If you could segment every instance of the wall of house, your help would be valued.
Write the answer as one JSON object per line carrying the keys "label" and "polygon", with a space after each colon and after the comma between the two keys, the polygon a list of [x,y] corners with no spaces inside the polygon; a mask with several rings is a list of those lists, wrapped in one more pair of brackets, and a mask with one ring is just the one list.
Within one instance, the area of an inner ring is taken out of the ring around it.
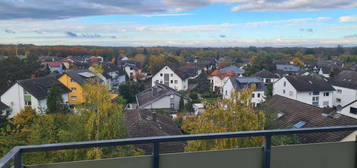
{"label": "wall of house", "polygon": [[[171,108],[171,103],[175,104],[174,105],[174,109],[177,110],[179,110],[179,106],[180,96],[174,94],[170,96],[166,96],[156,101],[151,104],[145,106],[144,109],[167,109]],[[186,99],[185,102],[186,103],[187,103]]]}
{"label": "wall of house", "polygon": [[[5,104],[10,107],[12,112],[11,113],[9,117],[11,118],[15,116],[18,113],[25,108],[24,91],[23,87],[16,83],[2,95],[1,96],[1,101]],[[31,107],[39,112],[40,112],[39,109],[41,109],[40,102],[33,96],[29,94],[31,97]]]}
{"label": "wall of house", "polygon": [[[71,91],[68,95],[67,101],[68,99],[69,104],[73,105],[78,104],[80,104],[84,102],[83,90],[82,86],[78,83],[74,81],[71,81],[72,78],[66,74],[63,74],[58,80],[64,85],[71,90]],[[72,87],[73,88],[75,88],[75,91],[72,91]],[[73,98],[75,97],[76,99]]]}
{"label": "wall of house", "polygon": [[355,114],[351,113],[351,108],[353,108],[357,109],[357,102],[355,102],[351,104],[347,106],[346,106],[340,111],[337,113],[343,114],[343,115],[351,117],[357,119],[357,114]]}
{"label": "wall of house", "polygon": [[[296,90],[288,80],[284,77],[277,81],[273,84],[273,95],[278,95],[289,98],[295,100],[297,100],[297,92]],[[283,84],[286,83],[286,85]]]}
{"label": "wall of house", "polygon": [[[228,81],[229,77],[226,77],[222,79],[217,76],[213,76],[209,77],[209,79],[211,82],[212,87],[213,91],[218,91],[219,93],[223,93],[223,88],[224,84]],[[219,90],[216,89],[218,88]]]}
{"label": "wall of house", "polygon": [[[336,106],[341,105],[342,107],[354,101],[355,100],[357,100],[357,90],[341,87],[337,86],[333,86],[335,89],[333,98],[334,106]],[[339,102],[336,100],[340,99],[341,101]],[[338,91],[340,90],[341,92]]]}
{"label": "wall of house", "polygon": [[169,87],[179,91],[182,90],[187,90],[188,88],[188,80],[186,79],[181,79],[172,69],[167,66],[166,66],[157,73],[153,76],[152,81],[152,86],[155,86],[155,82],[162,83],[160,84],[165,84],[164,78],[165,74],[168,74],[169,76],[168,85],[167,84],[165,85],[170,86]]}
{"label": "wall of house", "polygon": [[[251,101],[252,105],[253,103],[255,107],[256,106],[260,103],[266,102],[265,101],[265,95],[264,91],[253,91]],[[232,80],[228,80],[223,87],[223,99],[231,99],[232,94],[235,90],[231,81]]]}
{"label": "wall of house", "polygon": [[[322,107],[320,108],[327,107],[333,107],[333,92],[331,91],[327,92],[319,92],[319,94],[317,95],[313,95],[313,92],[298,92],[296,97],[298,101],[303,102],[308,104],[313,105],[313,97],[318,97],[319,101],[318,107]],[[329,96],[324,96],[324,93],[329,93]]]}

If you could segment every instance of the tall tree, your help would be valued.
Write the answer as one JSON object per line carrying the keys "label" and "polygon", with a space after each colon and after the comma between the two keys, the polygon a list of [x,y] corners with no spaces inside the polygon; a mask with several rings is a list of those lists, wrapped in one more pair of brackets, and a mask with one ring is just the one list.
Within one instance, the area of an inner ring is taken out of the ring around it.
{"label": "tall tree", "polygon": [[[206,111],[201,115],[188,117],[184,122],[182,128],[186,133],[194,134],[209,133],[231,132],[242,131],[256,130],[260,130],[264,129],[265,121],[265,117],[264,113],[254,110],[252,104],[250,103],[252,92],[255,89],[253,88],[234,93],[233,92],[232,99],[226,99],[217,101],[215,104],[206,104]],[[263,140],[260,138],[231,138],[229,139],[212,140],[196,141],[189,141],[185,149],[185,151],[215,150],[228,149],[239,147],[245,147],[258,146],[262,144]]]}
{"label": "tall tree", "polygon": [[63,113],[68,113],[69,111],[70,110],[66,107],[68,106],[64,104],[61,93],[58,87],[55,86],[55,87],[50,88],[48,93],[47,100],[47,105],[46,114]]}

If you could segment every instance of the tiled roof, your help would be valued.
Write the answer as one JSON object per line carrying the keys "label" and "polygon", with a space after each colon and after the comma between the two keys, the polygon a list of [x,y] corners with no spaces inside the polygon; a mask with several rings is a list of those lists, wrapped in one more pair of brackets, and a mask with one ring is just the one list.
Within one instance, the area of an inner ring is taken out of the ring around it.
{"label": "tiled roof", "polygon": [[226,67],[219,70],[219,71],[224,73],[233,72],[237,74],[241,74],[245,72],[243,69],[237,67],[237,66],[232,65],[227,67]]}
{"label": "tiled roof", "polygon": [[308,91],[332,91],[336,90],[332,87],[332,85],[327,82],[323,77],[316,75],[308,75],[304,76],[286,76],[286,78],[293,86],[297,91],[305,92]]}
{"label": "tiled roof", "polygon": [[156,85],[151,88],[145,90],[141,92],[136,95],[138,105],[140,106],[144,106],[152,103],[166,96],[169,96],[175,94],[175,95],[184,96],[180,94],[180,93],[173,89],[169,87],[162,84],[156,83]]}
{"label": "tiled roof", "polygon": [[[342,126],[349,125],[357,125],[357,120],[353,118],[339,114],[335,113],[335,109],[325,109],[317,107],[294,100],[284,97],[278,95],[274,95],[273,97],[265,102],[266,106],[277,113],[281,113],[282,115],[278,120],[279,128],[293,128],[297,123],[302,122],[306,122],[301,128],[316,127]],[[346,132],[326,133],[299,135],[300,142],[305,143],[312,143],[340,141],[347,136],[353,132],[348,131]]]}
{"label": "tiled roof", "polygon": [[[150,110],[141,110],[138,109],[134,110],[126,110],[126,125],[128,133],[130,137],[144,137],[161,136],[178,135],[182,135],[180,130],[174,121],[168,116],[156,113]],[[176,142],[172,143],[164,143],[160,145],[160,153],[164,153],[183,152],[184,144],[183,142]],[[151,154],[152,150],[152,144],[147,144],[137,146],[144,149],[146,154]]]}
{"label": "tiled roof", "polygon": [[65,72],[65,74],[66,74],[71,77],[71,78],[77,82],[81,85],[86,84],[84,83],[88,82],[88,79],[92,79],[94,77],[86,77],[82,75],[79,74],[84,73],[91,73],[87,70],[76,70],[78,71],[73,71]]}
{"label": "tiled roof", "polygon": [[28,92],[39,100],[42,100],[46,98],[48,94],[49,89],[53,87],[56,87],[61,90],[60,91],[62,94],[70,92],[68,88],[58,81],[56,76],[49,76],[45,77],[34,79],[23,80],[16,82],[21,86]]}
{"label": "tiled roof", "polygon": [[243,89],[248,88],[253,84],[257,85],[255,91],[264,91],[266,87],[265,86],[264,82],[259,78],[255,77],[232,77],[228,79],[232,82],[234,89],[238,91],[239,90]]}
{"label": "tiled roof", "polygon": [[252,75],[252,76],[256,77],[265,78],[279,78],[277,75],[271,72],[266,70],[262,70],[262,71],[257,72]]}
{"label": "tiled roof", "polygon": [[357,89],[357,73],[356,71],[352,71],[346,70],[339,73],[339,74],[331,79],[330,82],[332,85],[337,86],[353,89]]}

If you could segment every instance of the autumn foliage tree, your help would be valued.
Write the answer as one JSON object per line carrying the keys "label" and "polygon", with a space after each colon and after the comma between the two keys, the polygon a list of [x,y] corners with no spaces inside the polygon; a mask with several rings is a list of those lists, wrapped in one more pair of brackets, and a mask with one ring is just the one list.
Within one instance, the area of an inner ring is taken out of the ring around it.
{"label": "autumn foliage tree", "polygon": [[[265,116],[263,112],[257,111],[254,110],[252,104],[250,103],[252,92],[254,88],[250,89],[245,89],[239,92],[233,93],[231,99],[225,99],[217,101],[216,104],[206,104],[206,111],[201,115],[188,117],[183,122],[182,129],[187,133],[193,134],[212,133],[233,132],[255,130],[263,130],[265,123]],[[263,138],[231,138],[227,139],[220,139],[196,141],[189,141],[184,151],[218,150],[245,147],[260,146],[263,142]]]}

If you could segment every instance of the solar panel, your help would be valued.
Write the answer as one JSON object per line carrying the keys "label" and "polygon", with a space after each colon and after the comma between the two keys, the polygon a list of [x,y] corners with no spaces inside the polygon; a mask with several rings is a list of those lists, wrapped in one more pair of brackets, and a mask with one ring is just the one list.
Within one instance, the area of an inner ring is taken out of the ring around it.
{"label": "solar panel", "polygon": [[303,127],[306,123],[307,122],[301,121],[300,121],[294,125],[294,128],[299,128]]}

